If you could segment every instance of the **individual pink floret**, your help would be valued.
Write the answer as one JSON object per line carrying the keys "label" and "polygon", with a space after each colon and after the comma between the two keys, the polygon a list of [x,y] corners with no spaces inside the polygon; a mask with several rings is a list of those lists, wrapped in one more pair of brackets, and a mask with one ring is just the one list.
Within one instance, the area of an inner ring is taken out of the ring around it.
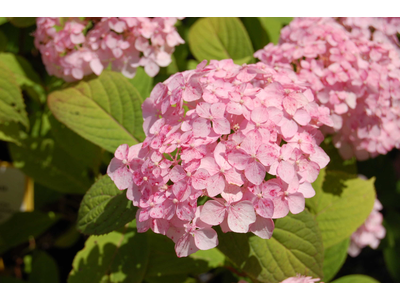
{"label": "individual pink floret", "polygon": [[313,278],[310,276],[305,276],[298,274],[298,275],[294,277],[290,277],[282,281],[281,283],[315,283],[318,281],[320,281],[320,278]]}

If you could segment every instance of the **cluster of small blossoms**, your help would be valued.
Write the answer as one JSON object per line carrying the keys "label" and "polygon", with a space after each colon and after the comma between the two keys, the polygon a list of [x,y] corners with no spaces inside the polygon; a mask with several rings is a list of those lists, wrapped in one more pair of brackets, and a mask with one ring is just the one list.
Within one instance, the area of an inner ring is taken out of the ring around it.
{"label": "cluster of small blossoms", "polygon": [[363,248],[369,245],[371,248],[375,249],[380,245],[380,240],[384,238],[386,233],[385,227],[382,225],[383,217],[379,211],[383,208],[381,203],[376,198],[373,209],[371,213],[368,217],[364,224],[357,229],[357,231],[352,234],[351,239],[350,245],[348,249],[348,254],[353,257],[357,257]]}
{"label": "cluster of small blossoms", "polygon": [[329,129],[323,128],[324,134],[334,134],[334,144],[339,150],[343,158],[347,159],[355,156],[360,160],[386,153],[394,148],[400,148],[400,59],[396,49],[393,44],[381,40],[375,41],[360,35],[350,33],[351,25],[356,21],[344,20],[346,27],[333,18],[295,18],[290,24],[282,29],[279,45],[269,44],[263,49],[256,52],[255,56],[268,65],[286,68],[296,71],[299,80],[311,87],[315,94],[316,102],[331,111],[334,127]]}
{"label": "cluster of small blossoms", "polygon": [[149,76],[154,77],[159,71],[160,67],[168,66],[171,61],[171,55],[174,51],[174,47],[184,42],[177,32],[174,26],[178,18],[159,17],[155,18],[139,18],[133,17],[111,18],[55,18],[39,17],[37,21],[37,29],[34,33],[35,45],[42,54],[42,59],[48,73],[70,82],[82,79],[84,76],[94,73],[99,76],[104,69],[111,65],[112,70],[122,72],[127,78],[133,78],[138,66],[143,66]]}
{"label": "cluster of small blossoms", "polygon": [[[397,34],[400,34],[400,17],[341,17],[338,21],[346,27],[353,37],[363,37],[367,39],[383,43],[392,43],[395,47],[400,47],[399,41]],[[396,49],[400,54],[400,48]]]}
{"label": "cluster of small blossoms", "polygon": [[318,281],[320,281],[320,278],[312,278],[311,276],[307,276],[299,275],[298,273],[298,275],[294,277],[290,277],[282,281],[281,283],[315,283]]}
{"label": "cluster of small blossoms", "polygon": [[285,217],[290,212],[296,214],[304,210],[306,198],[314,197],[315,192],[310,184],[316,180],[321,168],[327,165],[329,158],[319,145],[324,138],[318,128],[323,125],[332,125],[328,110],[320,107],[315,103],[312,92],[308,88],[295,84],[286,72],[280,72],[262,63],[239,66],[229,59],[220,61],[211,60],[209,66],[205,60],[193,70],[175,74],[163,83],[158,83],[142,106],[144,122],[143,127],[146,137],[143,143],[132,146],[120,145],[106,172],[120,190],[127,189],[127,198],[133,201],[133,205],[139,207],[136,218],[138,232],[145,232],[150,228],[156,233],[167,235],[175,242],[176,256],[183,257],[200,250],[205,250],[218,246],[217,232],[211,227],[219,224],[223,232],[233,231],[239,233],[251,232],[264,239],[271,238],[274,227],[273,219]]}

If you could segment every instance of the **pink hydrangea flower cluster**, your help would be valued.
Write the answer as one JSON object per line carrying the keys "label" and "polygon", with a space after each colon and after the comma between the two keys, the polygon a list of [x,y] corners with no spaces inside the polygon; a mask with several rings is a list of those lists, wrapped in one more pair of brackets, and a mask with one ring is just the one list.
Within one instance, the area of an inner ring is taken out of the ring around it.
{"label": "pink hydrangea flower cluster", "polygon": [[362,35],[357,35],[349,31],[355,19],[344,20],[346,27],[333,18],[295,18],[290,24],[282,29],[280,41],[278,45],[269,44],[263,49],[256,52],[255,57],[272,66],[278,66],[295,70],[299,80],[310,86],[315,93],[316,102],[330,110],[334,123],[334,127],[328,130],[323,129],[326,134],[334,134],[333,142],[340,151],[343,158],[348,159],[355,155],[360,160],[386,153],[394,148],[400,148],[400,61],[399,56],[393,44],[380,39],[373,41]]}
{"label": "pink hydrangea flower cluster", "polygon": [[282,281],[281,283],[315,283],[318,281],[320,281],[320,278],[313,278],[310,276],[305,276],[298,274],[298,275],[294,277],[290,277]]}
{"label": "pink hydrangea flower cluster", "polygon": [[352,36],[357,37],[361,37],[383,43],[391,43],[397,47],[398,54],[400,51],[400,43],[397,34],[400,34],[400,17],[339,17],[339,22],[345,26]]}
{"label": "pink hydrangea flower cluster", "polygon": [[133,201],[133,205],[139,207],[136,218],[138,232],[144,232],[151,228],[154,232],[166,235],[176,243],[175,249],[178,256],[183,257],[200,250],[205,250],[218,246],[217,232],[211,227],[219,224],[223,232],[233,231],[239,233],[252,232],[265,240],[271,237],[274,227],[273,219],[285,217],[290,212],[296,214],[305,209],[305,198],[313,197],[315,192],[310,184],[318,177],[320,169],[327,165],[329,158],[319,145],[324,138],[318,127],[324,124],[332,124],[328,110],[320,107],[315,103],[313,94],[308,88],[295,84],[286,72],[280,72],[262,63],[238,66],[229,59],[220,61],[211,60],[209,66],[205,60],[198,65],[196,70],[187,71],[173,75],[163,83],[158,83],[142,106],[144,122],[142,126],[147,137],[143,143],[132,146],[122,145],[117,149],[107,172],[120,190],[127,189],[127,198]]}
{"label": "pink hydrangea flower cluster", "polygon": [[382,214],[379,211],[383,208],[381,203],[376,198],[373,209],[371,213],[368,217],[364,224],[357,229],[357,231],[352,234],[349,248],[348,249],[348,254],[353,257],[357,257],[363,248],[369,245],[371,248],[375,249],[380,245],[380,240],[384,238],[386,234],[385,228],[382,224],[383,218]]}
{"label": "pink hydrangea flower cluster", "polygon": [[37,19],[37,29],[34,33],[35,45],[41,52],[43,61],[49,74],[62,78],[67,81],[81,80],[84,76],[94,73],[99,76],[104,69],[111,65],[112,70],[122,72],[127,78],[133,78],[138,66],[142,66],[149,76],[154,77],[159,71],[160,67],[167,67],[171,61],[171,55],[177,45],[183,44],[184,40],[180,37],[174,25],[178,18],[159,17],[155,18],[137,18],[133,17],[113,18],[52,18],[42,17]]}

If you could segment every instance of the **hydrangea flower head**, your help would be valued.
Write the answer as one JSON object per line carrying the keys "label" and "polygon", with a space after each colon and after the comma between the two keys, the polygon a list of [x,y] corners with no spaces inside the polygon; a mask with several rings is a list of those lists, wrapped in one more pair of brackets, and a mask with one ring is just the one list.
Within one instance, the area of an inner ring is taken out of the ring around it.
{"label": "hydrangea flower head", "polygon": [[295,18],[290,24],[282,29],[279,44],[275,46],[271,43],[263,49],[256,52],[254,56],[269,65],[296,71],[299,80],[311,88],[314,92],[316,102],[321,105],[317,110],[324,111],[328,115],[331,111],[333,122],[333,128],[323,128],[325,134],[334,134],[334,144],[339,150],[343,158],[347,159],[355,156],[360,160],[386,153],[395,147],[400,148],[400,59],[397,46],[388,41],[389,36],[394,37],[397,29],[399,20],[395,19],[380,22],[374,19],[377,27],[387,34],[387,39],[379,38],[370,39],[370,35],[362,33],[369,20],[361,18],[347,18],[342,19],[326,18]]}
{"label": "hydrangea flower head", "polygon": [[127,189],[127,196],[139,209],[136,216],[138,232],[143,232],[150,229],[157,233],[167,235],[176,243],[175,249],[179,258],[198,251],[212,248],[218,245],[217,233],[211,226],[220,226],[222,231],[242,233],[251,232],[264,239],[270,238],[274,229],[273,219],[285,217],[289,212],[296,214],[304,210],[306,198],[313,197],[315,193],[311,185],[321,169],[329,162],[329,158],[319,146],[323,138],[318,126],[331,123],[329,115],[319,109],[309,89],[296,83],[295,77],[291,77],[262,63],[238,66],[229,60],[202,62],[193,70],[175,74],[162,83],[158,83],[142,106],[144,122],[143,127],[146,137],[143,143],[132,146],[122,145],[116,150],[115,155],[108,168],[108,174],[119,189]]}
{"label": "hydrangea flower head", "polygon": [[41,53],[47,72],[68,81],[80,80],[84,76],[94,73],[99,76],[104,69],[111,65],[112,70],[121,72],[128,78],[134,78],[138,66],[143,66],[145,71],[149,76],[154,77],[159,71],[160,67],[168,66],[171,61],[171,56],[176,46],[185,43],[177,32],[174,26],[178,18],[127,18],[43,18],[37,18],[37,29],[34,34],[35,40],[35,45]]}

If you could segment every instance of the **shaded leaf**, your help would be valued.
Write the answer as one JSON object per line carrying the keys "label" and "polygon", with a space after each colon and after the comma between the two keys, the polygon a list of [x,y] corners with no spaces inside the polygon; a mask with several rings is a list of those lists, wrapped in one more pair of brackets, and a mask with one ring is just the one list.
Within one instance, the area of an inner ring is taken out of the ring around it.
{"label": "shaded leaf", "polygon": [[31,177],[39,183],[51,189],[64,193],[76,193],[81,194],[85,193],[90,186],[92,181],[89,177],[84,165],[70,156],[61,148],[54,141],[51,137],[40,137],[34,138],[28,137],[22,141],[22,145],[18,146],[14,144],[9,144],[9,150],[15,167],[19,168],[27,175]]}
{"label": "shaded leaf", "polygon": [[98,77],[92,76],[70,87],[51,93],[48,98],[48,105],[54,116],[62,123],[84,138],[109,151],[114,152],[118,146],[125,143],[131,145],[135,144],[143,140],[145,136],[142,127],[143,121],[141,107],[142,99],[138,92],[132,85],[122,74],[110,71],[105,71]]}
{"label": "shaded leaf", "polygon": [[313,184],[316,194],[313,198],[306,199],[306,205],[315,216],[321,231],[325,249],[328,248],[351,236],[352,233],[356,231],[358,227],[362,225],[372,210],[375,198],[374,179],[364,180],[356,177],[356,175],[349,174],[339,171],[328,171],[322,169],[317,179]]}
{"label": "shaded leaf", "polygon": [[[6,50],[7,46],[7,38],[5,34],[0,30],[0,52],[2,52]],[[1,19],[0,22],[1,24]]]}
{"label": "shaded leaf", "polygon": [[259,19],[254,17],[243,17],[241,19],[248,33],[252,43],[254,50],[256,51],[263,48],[270,42],[269,37],[261,23]]}
{"label": "shaded leaf", "polygon": [[16,144],[20,145],[20,143],[19,138],[20,140],[19,129],[20,129],[17,123],[13,122],[6,122],[2,124],[0,124],[0,140],[16,143]]}
{"label": "shaded leaf", "polygon": [[344,263],[347,257],[347,252],[350,242],[348,238],[328,248],[325,248],[324,251],[323,273],[324,275],[323,279],[326,283],[333,279]]}
{"label": "shaded leaf", "polygon": [[96,145],[83,138],[58,121],[51,115],[48,119],[51,126],[51,131],[56,143],[72,157],[79,161],[83,164],[93,169],[97,170],[101,162],[102,156],[102,149]]}
{"label": "shaded leaf", "polygon": [[57,264],[54,258],[45,252],[37,250],[34,253],[32,257],[32,268],[31,272],[29,276],[29,282],[34,283],[57,283],[60,281],[59,276],[59,272]]}
{"label": "shaded leaf", "polygon": [[239,268],[255,281],[268,282],[280,282],[289,277],[295,276],[298,274],[322,278],[323,256],[323,251],[322,238],[316,222],[313,217],[307,210],[297,215],[289,215],[284,218],[275,220],[275,229],[272,238],[267,240],[262,239],[252,234],[224,233],[219,232],[219,244],[218,249],[228,257]]}
{"label": "shaded leaf", "polygon": [[249,37],[244,26],[238,18],[228,17],[221,17],[219,18],[203,18],[199,20],[190,28],[189,35],[189,46],[191,51],[195,58],[199,61],[215,59],[218,60],[232,58],[236,64],[250,63],[254,61],[253,55],[254,51]]}
{"label": "shaded leaf", "polygon": [[136,89],[139,94],[140,94],[142,103],[146,98],[150,96],[151,91],[153,87],[153,78],[148,75],[144,70],[143,67],[138,67],[136,71],[136,74],[134,78],[128,80]]}
{"label": "shaded leaf", "polygon": [[148,261],[149,252],[146,234],[138,234],[134,228],[133,222],[128,228],[124,228],[121,232],[115,231],[103,236],[92,236],[88,238],[83,249],[78,252],[73,262],[73,268],[68,278],[68,282],[140,282],[143,280]]}
{"label": "shaded leaf", "polygon": [[280,34],[281,29],[286,25],[290,23],[290,21],[294,18],[286,17],[258,17],[259,20],[264,29],[267,33],[270,42],[277,44],[279,40]]}
{"label": "shaded leaf", "polygon": [[131,201],[126,198],[126,194],[118,189],[108,175],[104,175],[98,181],[97,180],[87,192],[82,201],[79,209],[77,226],[78,230],[85,234],[90,234],[101,235],[122,227],[126,224],[134,219],[136,214],[137,209],[133,206]]}
{"label": "shaded leaf", "polygon": [[31,236],[36,238],[44,232],[50,227],[58,220],[58,216],[51,212],[49,213],[44,213],[37,211],[31,212],[20,212],[16,213],[9,219],[5,222],[0,225],[0,254],[1,254],[12,248],[28,241]]}

